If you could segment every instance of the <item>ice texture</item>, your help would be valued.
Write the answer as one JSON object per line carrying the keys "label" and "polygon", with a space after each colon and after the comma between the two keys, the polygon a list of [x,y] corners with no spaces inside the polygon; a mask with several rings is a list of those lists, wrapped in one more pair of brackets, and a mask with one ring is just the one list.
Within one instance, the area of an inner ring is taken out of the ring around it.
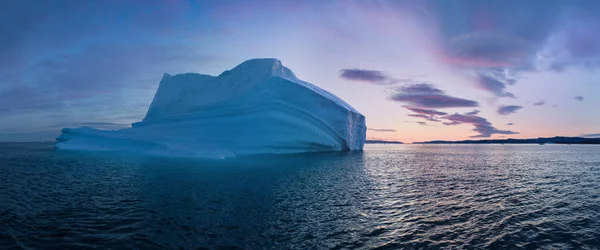
{"label": "ice texture", "polygon": [[365,117],[355,109],[338,97],[310,83],[298,79],[291,70],[285,67],[276,59],[251,59],[216,77],[193,73],[174,75],[164,74],[153,100],[143,120],[132,124],[131,128],[116,130],[101,130],[88,127],[74,128],[64,128],[61,135],[57,138],[56,148],[62,150],[121,151],[128,151],[166,156],[214,158],[227,158],[245,155],[298,153],[309,152],[362,150],[366,135]]}

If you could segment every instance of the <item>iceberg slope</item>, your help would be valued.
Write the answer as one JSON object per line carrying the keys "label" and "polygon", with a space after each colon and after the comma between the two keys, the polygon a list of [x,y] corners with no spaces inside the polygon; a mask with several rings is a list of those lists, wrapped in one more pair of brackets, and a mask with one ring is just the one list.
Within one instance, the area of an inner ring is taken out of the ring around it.
{"label": "iceberg slope", "polygon": [[91,128],[63,129],[62,135],[58,137],[56,147],[60,149],[77,150],[120,150],[170,156],[224,158],[255,154],[275,154],[308,152],[362,150],[366,135],[365,117],[338,97],[314,85],[300,80],[277,59],[251,59],[216,77],[198,74],[164,75],[145,117],[142,121],[132,124],[131,128],[112,131],[99,130]]}

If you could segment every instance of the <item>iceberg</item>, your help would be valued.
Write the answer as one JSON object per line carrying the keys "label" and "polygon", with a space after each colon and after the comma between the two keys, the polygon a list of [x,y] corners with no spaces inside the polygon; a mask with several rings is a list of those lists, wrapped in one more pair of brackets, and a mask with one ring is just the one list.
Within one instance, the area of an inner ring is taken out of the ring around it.
{"label": "iceberg", "polygon": [[310,83],[298,79],[291,70],[285,67],[276,59],[251,59],[217,76],[189,73],[174,75],[164,74],[144,119],[139,122],[133,123],[131,127],[117,130],[103,130],[87,127],[62,129],[62,134],[57,138],[56,149],[61,150],[110,151],[125,151],[164,156],[214,158],[222,159],[255,154],[279,154],[313,152],[362,150],[366,137],[365,117],[355,109],[338,97]]}

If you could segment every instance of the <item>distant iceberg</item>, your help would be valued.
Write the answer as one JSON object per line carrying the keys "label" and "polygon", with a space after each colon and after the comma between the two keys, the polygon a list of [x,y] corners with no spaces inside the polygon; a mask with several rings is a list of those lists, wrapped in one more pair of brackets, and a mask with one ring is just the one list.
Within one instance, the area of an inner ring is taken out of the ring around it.
{"label": "distant iceberg", "polygon": [[56,148],[60,150],[127,151],[166,156],[214,158],[227,158],[245,155],[262,154],[278,154],[312,152],[362,150],[366,136],[365,117],[348,104],[336,96],[310,83],[300,80],[277,59],[251,59],[230,70],[224,72],[217,77],[192,73],[174,75],[164,74],[153,100],[144,119],[128,128],[117,130],[102,130],[86,127],[73,129],[65,128],[57,139]]}

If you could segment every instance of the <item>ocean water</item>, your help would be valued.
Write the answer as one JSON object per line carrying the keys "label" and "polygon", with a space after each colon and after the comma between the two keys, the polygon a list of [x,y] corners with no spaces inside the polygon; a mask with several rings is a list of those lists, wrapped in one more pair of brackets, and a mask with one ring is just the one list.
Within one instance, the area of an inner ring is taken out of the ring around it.
{"label": "ocean water", "polygon": [[51,144],[0,144],[0,249],[301,249],[433,249],[437,248],[474,249],[596,249],[600,247],[600,146],[580,145],[368,145],[363,152],[257,157],[228,161],[212,161],[188,159],[172,159],[113,153],[79,153],[54,151]]}

